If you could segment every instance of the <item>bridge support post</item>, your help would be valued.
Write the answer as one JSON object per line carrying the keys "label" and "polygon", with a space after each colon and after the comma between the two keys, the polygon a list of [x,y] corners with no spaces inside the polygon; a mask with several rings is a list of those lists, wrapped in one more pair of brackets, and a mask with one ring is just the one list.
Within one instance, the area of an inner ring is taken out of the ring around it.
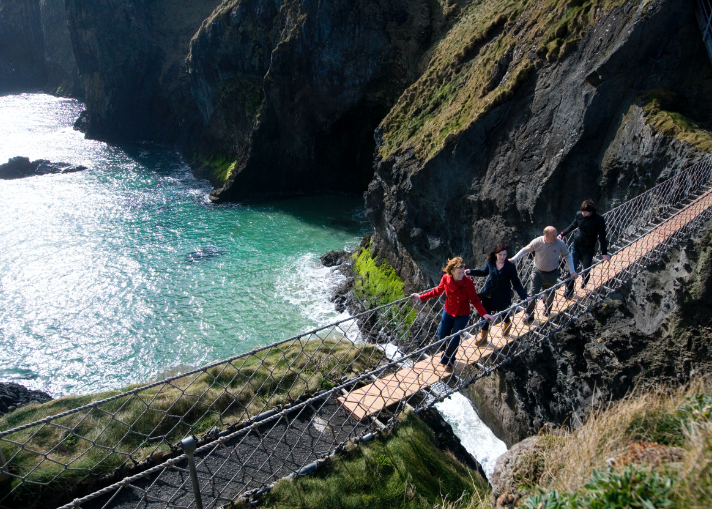
{"label": "bridge support post", "polygon": [[190,475],[195,497],[195,504],[197,509],[203,509],[203,507],[195,463],[194,453],[196,449],[197,445],[194,437],[190,436],[181,441],[182,448],[188,459]]}
{"label": "bridge support post", "polygon": [[7,472],[5,470],[6,461],[2,451],[2,449],[0,449],[0,483],[10,477],[9,476]]}

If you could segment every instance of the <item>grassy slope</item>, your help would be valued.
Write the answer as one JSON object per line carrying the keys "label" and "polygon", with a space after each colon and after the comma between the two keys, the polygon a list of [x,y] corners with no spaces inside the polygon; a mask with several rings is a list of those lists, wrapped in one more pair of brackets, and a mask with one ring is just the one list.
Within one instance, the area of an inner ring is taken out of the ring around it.
{"label": "grassy slope", "polygon": [[[345,341],[327,340],[298,342],[289,346],[278,347],[210,369],[205,373],[185,377],[104,404],[94,410],[80,412],[55,420],[50,424],[32,428],[9,435],[0,444],[11,473],[39,482],[48,483],[46,489],[59,497],[77,484],[89,485],[100,476],[170,450],[170,445],[178,442],[189,433],[200,434],[216,427],[221,429],[302,395],[307,389],[311,392],[332,387],[335,381],[353,371],[362,370],[371,362],[380,359],[380,352],[369,346],[357,346]],[[65,397],[43,404],[28,405],[0,418],[0,430],[7,430],[119,394],[115,391],[84,396]],[[17,488],[13,497],[37,498],[41,489],[27,485]],[[20,484],[18,479],[0,482],[0,497]],[[26,444],[24,450],[8,441]],[[66,470],[63,465],[71,465],[72,470]]]}
{"label": "grassy slope", "polygon": [[407,413],[397,427],[384,439],[351,450],[347,456],[333,461],[314,477],[303,477],[296,480],[280,482],[261,504],[266,508],[334,509],[359,508],[382,509],[409,508],[428,508],[439,507],[462,497],[461,503],[483,502],[489,507],[489,488],[486,482],[477,474],[455,460],[453,456],[437,449],[430,430],[413,413]]}
{"label": "grassy slope", "polygon": [[519,505],[530,509],[599,508],[651,508],[655,507],[704,508],[712,506],[712,387],[699,384],[691,388],[674,391],[660,391],[634,395],[618,403],[611,410],[598,412],[584,426],[570,433],[542,434],[536,447],[519,456],[516,469],[517,491],[526,495],[519,499]]}
{"label": "grassy slope", "polygon": [[643,108],[646,116],[646,122],[656,131],[693,146],[701,150],[712,153],[712,135],[695,122],[679,112],[680,98],[672,91],[662,88],[657,88],[650,91],[645,95]]}
{"label": "grassy slope", "polygon": [[[378,154],[383,160],[398,151],[412,149],[421,162],[427,161],[449,141],[448,136],[462,131],[493,107],[510,98],[532,71],[537,60],[542,59],[553,60],[562,58],[576,46],[584,29],[591,25],[603,11],[623,4],[625,0],[474,0],[461,8],[459,20],[428,56],[427,68],[418,81],[406,90],[381,124],[383,142]],[[504,67],[511,58],[511,63],[505,75],[500,76],[499,63]]]}

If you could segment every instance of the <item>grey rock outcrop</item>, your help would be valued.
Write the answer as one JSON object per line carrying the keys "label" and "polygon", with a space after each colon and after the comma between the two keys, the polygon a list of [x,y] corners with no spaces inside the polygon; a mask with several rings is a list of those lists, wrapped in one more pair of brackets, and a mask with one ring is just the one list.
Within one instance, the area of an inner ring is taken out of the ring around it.
{"label": "grey rock outcrop", "polygon": [[42,159],[31,162],[27,157],[18,156],[9,159],[7,163],[0,164],[0,180],[9,180],[39,175],[70,173],[86,170],[85,166],[71,164],[62,162],[54,163]]}
{"label": "grey rock outcrop", "polygon": [[65,96],[81,96],[81,90],[78,84],[79,77],[68,30],[66,13],[63,0],[0,0],[0,92],[15,92],[33,90],[42,90]]}
{"label": "grey rock outcrop", "polygon": [[335,0],[330,2],[255,0],[231,0],[224,2],[203,25],[192,42],[188,62],[194,90],[206,129],[197,151],[205,156],[214,152],[226,154],[236,163],[228,182],[210,196],[216,201],[324,191],[363,192],[372,176],[373,131],[396,99],[416,76],[418,60],[427,49],[433,31],[434,7],[427,1],[379,0]]}
{"label": "grey rock outcrop", "polygon": [[67,20],[67,14],[63,0],[40,0],[41,25],[44,43],[44,57],[46,80],[43,88],[52,93],[63,96],[80,97],[84,94],[80,84],[80,78],[72,46]]}
{"label": "grey rock outcrop", "polygon": [[54,398],[43,392],[30,390],[18,384],[9,382],[11,383],[0,383],[0,415],[11,412],[22,406],[33,403],[44,403]]}
{"label": "grey rock outcrop", "polygon": [[[523,494],[518,491],[522,478],[534,480],[538,473],[532,471],[534,464],[527,461],[529,454],[535,454],[539,446],[539,437],[535,436],[526,439],[514,445],[506,452],[497,459],[491,481],[492,486],[493,506],[496,509],[510,508],[515,506]],[[515,479],[516,475],[520,479]]]}
{"label": "grey rock outcrop", "polygon": [[647,3],[629,2],[604,14],[585,32],[573,51],[557,61],[537,60],[529,74],[512,96],[477,119],[423,164],[405,149],[377,163],[376,177],[370,185],[366,197],[368,217],[375,227],[374,254],[385,256],[405,280],[420,287],[432,284],[438,279],[443,261],[453,255],[462,255],[468,264],[479,264],[492,246],[503,239],[519,248],[549,224],[566,227],[583,199],[592,197],[604,211],[654,185],[665,170],[671,173],[709,154],[655,131],[646,121],[641,96],[660,86],[676,92],[702,122],[712,119],[711,103],[705,98],[712,90],[712,68],[694,17],[692,3],[669,0],[655,0]]}
{"label": "grey rock outcrop", "polygon": [[26,89],[39,89],[45,85],[47,77],[44,59],[44,41],[41,24],[41,13],[39,0],[0,0],[0,93]]}
{"label": "grey rock outcrop", "polygon": [[75,59],[80,73],[87,110],[86,135],[91,138],[114,140],[150,140],[164,142],[187,142],[194,131],[197,109],[190,90],[190,83],[184,64],[188,52],[189,42],[203,21],[218,4],[219,0],[194,1],[190,0],[67,0],[65,3]]}

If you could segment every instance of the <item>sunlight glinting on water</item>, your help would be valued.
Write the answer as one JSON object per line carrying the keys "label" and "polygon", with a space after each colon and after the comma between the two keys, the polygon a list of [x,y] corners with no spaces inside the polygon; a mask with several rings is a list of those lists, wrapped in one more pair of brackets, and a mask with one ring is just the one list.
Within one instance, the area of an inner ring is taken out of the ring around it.
{"label": "sunlight glinting on water", "polygon": [[341,318],[327,298],[336,275],[319,264],[318,257],[326,251],[353,248],[368,230],[359,198],[327,197],[290,199],[257,206],[213,205],[208,201],[209,183],[195,179],[177,153],[151,144],[111,145],[86,139],[71,126],[83,107],[79,102],[35,93],[0,97],[0,163],[17,155],[85,165],[90,169],[74,174],[37,176],[0,183],[0,237],[3,246],[0,252],[0,379],[49,392],[53,396],[118,388],[155,378],[180,366],[193,366],[231,356]]}

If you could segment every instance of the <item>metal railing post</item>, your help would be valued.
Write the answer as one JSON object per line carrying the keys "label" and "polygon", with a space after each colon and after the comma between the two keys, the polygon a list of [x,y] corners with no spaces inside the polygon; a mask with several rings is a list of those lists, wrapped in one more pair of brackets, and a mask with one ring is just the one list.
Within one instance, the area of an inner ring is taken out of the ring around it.
{"label": "metal railing post", "polygon": [[196,471],[194,453],[197,446],[194,436],[185,437],[181,442],[182,448],[188,459],[191,481],[193,486],[196,508],[199,509],[203,509],[202,500]]}
{"label": "metal railing post", "polygon": [[1,482],[5,480],[10,477],[6,471],[5,472],[6,461],[1,448],[0,449],[0,482]]}

